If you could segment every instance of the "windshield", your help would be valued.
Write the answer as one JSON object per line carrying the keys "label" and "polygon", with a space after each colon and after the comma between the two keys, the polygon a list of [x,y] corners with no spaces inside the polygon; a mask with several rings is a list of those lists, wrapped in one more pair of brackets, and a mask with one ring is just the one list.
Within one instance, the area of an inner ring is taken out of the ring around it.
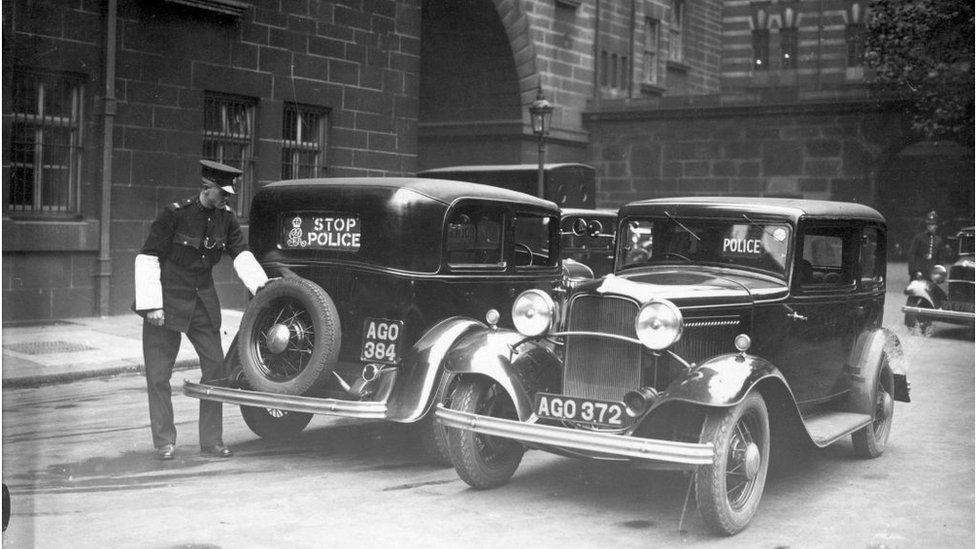
{"label": "windshield", "polygon": [[764,271],[785,279],[787,262],[792,230],[788,224],[779,222],[754,221],[750,219],[700,219],[670,216],[662,218],[630,219],[624,224],[619,261],[620,269],[641,265],[677,264],[688,263],[732,266]]}

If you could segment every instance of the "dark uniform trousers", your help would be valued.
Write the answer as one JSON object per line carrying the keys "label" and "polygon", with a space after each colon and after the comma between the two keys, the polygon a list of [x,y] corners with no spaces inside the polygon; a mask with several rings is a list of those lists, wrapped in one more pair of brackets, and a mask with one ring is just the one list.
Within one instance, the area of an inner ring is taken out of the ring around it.
{"label": "dark uniform trousers", "polygon": [[[175,444],[176,438],[170,381],[181,342],[181,332],[169,328],[155,326],[145,321],[143,327],[143,348],[146,366],[151,428],[154,446],[159,447],[166,444]],[[198,354],[202,373],[200,381],[204,383],[224,377],[222,344],[219,329],[215,327],[202,300],[198,297],[186,334]],[[201,399],[199,413],[199,444],[205,446],[222,444],[222,403]]]}

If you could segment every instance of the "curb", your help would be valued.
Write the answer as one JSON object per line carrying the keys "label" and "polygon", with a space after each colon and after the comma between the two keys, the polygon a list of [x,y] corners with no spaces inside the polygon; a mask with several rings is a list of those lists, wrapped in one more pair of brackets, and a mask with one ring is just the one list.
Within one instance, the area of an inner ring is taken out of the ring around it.
{"label": "curb", "polygon": [[[42,386],[67,383],[100,377],[110,377],[119,375],[134,374],[143,375],[145,369],[143,363],[133,363],[88,370],[31,376],[26,376],[2,380],[2,389],[11,389],[32,388]],[[199,369],[199,359],[184,359],[175,361],[173,371]]]}

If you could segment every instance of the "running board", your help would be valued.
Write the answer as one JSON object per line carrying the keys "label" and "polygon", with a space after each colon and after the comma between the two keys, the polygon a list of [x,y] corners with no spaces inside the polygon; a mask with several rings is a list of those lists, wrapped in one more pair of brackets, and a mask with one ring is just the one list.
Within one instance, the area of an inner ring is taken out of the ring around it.
{"label": "running board", "polygon": [[183,391],[185,395],[203,400],[208,400],[253,407],[277,409],[287,411],[367,419],[386,419],[387,406],[385,402],[353,401],[329,398],[324,398],[279,394],[223,387],[184,380]]}
{"label": "running board", "polygon": [[871,425],[872,419],[870,415],[845,412],[828,411],[819,413],[803,419],[807,432],[814,443],[819,447],[824,447],[851,433],[867,426]]}

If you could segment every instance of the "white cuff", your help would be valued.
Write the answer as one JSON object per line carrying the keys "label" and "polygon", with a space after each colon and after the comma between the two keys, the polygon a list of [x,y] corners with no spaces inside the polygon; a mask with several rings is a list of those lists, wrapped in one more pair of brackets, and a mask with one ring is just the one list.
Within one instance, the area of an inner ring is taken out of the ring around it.
{"label": "white cuff", "polygon": [[163,308],[163,298],[160,277],[161,273],[159,259],[155,256],[143,254],[138,254],[135,259],[134,267],[135,277],[135,307],[136,311],[159,309]]}
{"label": "white cuff", "polygon": [[256,294],[257,290],[269,281],[263,269],[254,256],[250,251],[244,251],[237,255],[233,262],[234,269],[240,279],[248,289],[252,295]]}

